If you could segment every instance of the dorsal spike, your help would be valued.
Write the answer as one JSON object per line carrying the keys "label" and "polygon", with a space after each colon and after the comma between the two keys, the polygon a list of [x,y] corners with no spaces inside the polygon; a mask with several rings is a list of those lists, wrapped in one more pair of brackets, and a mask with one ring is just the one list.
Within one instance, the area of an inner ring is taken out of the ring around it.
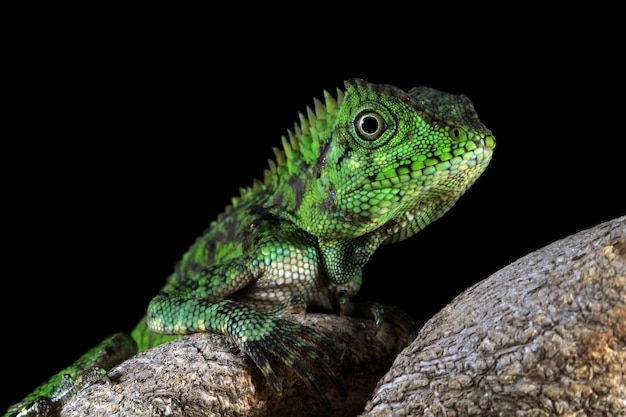
{"label": "dorsal spike", "polygon": [[313,147],[315,147],[318,142],[319,144],[319,133],[317,128],[313,126],[310,129],[312,141],[313,143]]}
{"label": "dorsal spike", "polygon": [[337,96],[336,100],[337,104],[338,107],[342,106],[344,102],[344,91],[338,88],[336,90]]}
{"label": "dorsal spike", "polygon": [[298,139],[299,145],[301,150],[307,150],[311,148],[312,137],[311,134],[311,128],[308,129],[309,133],[310,134],[306,135],[302,134]]}
{"label": "dorsal spike", "polygon": [[[280,146],[273,148],[274,158],[268,159],[267,167],[263,172],[262,179],[254,179],[250,187],[239,189],[239,196],[232,199],[232,203],[225,207],[224,213],[232,213],[233,209],[241,206],[251,198],[255,198],[257,194],[263,193],[268,187],[281,185],[280,179],[287,175],[292,175],[310,164],[316,163],[319,153],[321,142],[327,140],[327,136],[337,112],[344,102],[344,92],[337,87],[337,94],[334,98],[329,92],[323,89],[323,100],[313,98],[313,105],[307,106],[305,112],[298,112],[298,119],[294,124],[293,129],[288,129],[285,135],[281,136],[282,147]],[[322,133],[325,137],[319,137]]]}
{"label": "dorsal spike", "polygon": [[309,126],[315,126],[317,119],[315,114],[309,105],[306,107],[308,122],[309,120]]}
{"label": "dorsal spike", "polygon": [[323,92],[325,104],[326,111],[331,113],[335,111],[338,107],[337,102],[335,99],[328,91],[324,90]]}
{"label": "dorsal spike", "polygon": [[293,151],[299,151],[300,149],[299,142],[297,138],[297,137],[292,130],[288,130],[288,134],[290,145]]}
{"label": "dorsal spike", "polygon": [[286,165],[286,161],[285,154],[282,150],[276,147],[272,147],[273,151],[275,155],[275,162],[280,168],[280,166],[284,166]]}
{"label": "dorsal spike", "polygon": [[[270,169],[265,169],[263,173],[264,175],[263,182],[264,184],[268,184],[270,183],[272,179],[272,175],[273,175]],[[272,163],[273,165],[273,160]]]}
{"label": "dorsal spike", "polygon": [[277,168],[276,163],[274,160],[270,159],[268,159],[268,167],[270,171],[271,174],[276,174],[277,172]]}
{"label": "dorsal spike", "polygon": [[300,118],[301,122],[299,125],[296,121],[294,124],[294,132],[296,137],[301,137],[303,133],[302,130],[301,126],[302,122],[302,117]]}
{"label": "dorsal spike", "polygon": [[314,103],[314,107],[316,116],[318,119],[325,118],[327,113],[327,110],[325,104],[320,101],[319,99],[315,98],[313,99]]}
{"label": "dorsal spike", "polygon": [[252,189],[252,190],[254,193],[259,192],[263,189],[263,183],[256,178],[253,180]]}
{"label": "dorsal spike", "polygon": [[309,122],[305,116],[300,112],[299,111],[298,116],[299,116],[301,133],[302,134],[308,135],[309,133]]}
{"label": "dorsal spike", "polygon": [[281,140],[283,147],[284,153],[287,159],[288,160],[292,160],[294,155],[293,154],[292,146],[291,145],[288,139],[283,135],[282,137],[281,135]]}

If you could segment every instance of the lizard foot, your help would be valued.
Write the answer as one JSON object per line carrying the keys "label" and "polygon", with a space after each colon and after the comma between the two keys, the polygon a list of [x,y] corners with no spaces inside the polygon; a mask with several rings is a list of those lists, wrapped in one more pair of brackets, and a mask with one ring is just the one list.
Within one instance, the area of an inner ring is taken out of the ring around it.
{"label": "lizard foot", "polygon": [[420,328],[413,318],[409,315],[395,306],[389,305],[385,305],[374,302],[367,301],[359,302],[353,302],[348,299],[347,295],[343,294],[339,294],[340,314],[355,317],[365,317],[372,318],[377,328],[384,322],[389,322],[402,328],[408,334],[408,344],[416,338]]}
{"label": "lizard foot", "polygon": [[330,351],[334,354],[338,354],[339,350],[334,341],[325,335],[305,326],[280,318],[271,318],[272,326],[271,330],[253,339],[249,338],[241,344],[243,351],[253,360],[277,395],[282,395],[282,386],[263,351],[269,352],[284,362],[288,367],[293,369],[315,395],[325,409],[330,410],[331,406],[329,401],[318,381],[306,366],[305,361],[313,363],[331,380],[341,395],[346,398],[347,393],[344,383],[323,358],[320,352],[314,345]]}

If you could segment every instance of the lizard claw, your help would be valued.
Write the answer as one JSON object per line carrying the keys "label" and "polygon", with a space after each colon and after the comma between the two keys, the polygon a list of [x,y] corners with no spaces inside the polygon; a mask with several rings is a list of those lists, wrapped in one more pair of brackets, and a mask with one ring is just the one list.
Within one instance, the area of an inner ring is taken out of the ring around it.
{"label": "lizard claw", "polygon": [[284,319],[272,318],[273,326],[272,330],[254,340],[248,339],[241,344],[242,350],[253,360],[277,395],[282,395],[282,386],[263,351],[269,352],[284,362],[288,367],[292,368],[313,393],[325,409],[330,410],[331,404],[318,381],[306,366],[305,361],[314,363],[333,383],[342,396],[347,397],[345,385],[324,359],[314,345],[320,346],[336,354],[340,353],[338,347],[329,337],[310,328]]}
{"label": "lizard claw", "polygon": [[342,315],[346,315],[360,317],[368,317],[373,319],[375,325],[378,327],[384,322],[389,322],[402,328],[407,333],[409,344],[416,338],[420,328],[412,317],[398,308],[390,305],[385,305],[374,302],[352,302],[340,295],[340,310]]}

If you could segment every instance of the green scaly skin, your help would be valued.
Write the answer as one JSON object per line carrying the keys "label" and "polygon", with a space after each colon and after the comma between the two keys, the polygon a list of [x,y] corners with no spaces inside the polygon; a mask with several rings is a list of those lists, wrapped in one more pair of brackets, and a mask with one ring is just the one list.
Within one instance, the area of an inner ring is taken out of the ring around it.
{"label": "green scaly skin", "polygon": [[[484,171],[490,161],[495,144],[493,135],[479,120],[470,101],[464,96],[448,94],[425,87],[412,88],[408,93],[390,85],[375,85],[353,78],[333,97],[324,91],[324,104],[318,99],[282,141],[282,150],[275,149],[276,160],[270,162],[263,181],[256,181],[242,192],[193,244],[176,267],[163,289],[149,304],[146,316],[132,333],[132,340],[121,337],[114,343],[104,342],[105,349],[132,352],[133,339],[141,351],[170,340],[177,335],[210,331],[230,336],[255,363],[277,393],[281,394],[281,385],[268,360],[268,353],[275,355],[297,371],[304,381],[326,407],[331,407],[307,363],[318,367],[342,390],[344,386],[316,349],[337,351],[329,337],[285,318],[283,313],[308,307],[337,312],[366,311],[378,322],[384,319],[384,309],[353,306],[349,300],[360,289],[362,267],[379,246],[408,238],[447,212]],[[53,404],[55,409],[66,402],[69,395],[55,393],[62,374],[67,373],[78,379],[101,346],[45,384],[20,404]],[[22,415],[46,415],[27,407]]]}

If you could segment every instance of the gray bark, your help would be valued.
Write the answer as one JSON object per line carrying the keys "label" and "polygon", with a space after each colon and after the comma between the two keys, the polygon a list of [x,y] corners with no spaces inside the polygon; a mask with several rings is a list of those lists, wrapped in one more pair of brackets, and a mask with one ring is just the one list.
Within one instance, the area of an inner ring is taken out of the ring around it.
{"label": "gray bark", "polygon": [[414,342],[399,355],[391,369],[379,383],[362,416],[517,416],[626,416],[626,217],[621,217],[547,246],[522,258],[466,291],[427,322]]}
{"label": "gray bark", "polygon": [[[400,328],[387,324],[376,330],[370,320],[318,314],[294,315],[293,319],[331,335],[343,349],[341,357],[328,357],[329,364],[342,375],[348,386],[349,397],[343,400],[323,376],[319,376],[338,416],[473,416],[626,416],[626,220],[624,216],[556,242],[524,257],[467,290],[425,324],[416,340],[401,352],[407,337]],[[138,355],[111,371],[109,384],[94,385],[82,392],[64,408],[62,416],[212,416],[306,416],[323,415],[323,411],[292,370],[272,360],[284,388],[282,398],[273,394],[254,365],[223,336],[209,334],[186,336]]]}
{"label": "gray bark", "polygon": [[[110,383],[90,386],[64,407],[62,416],[161,416],[317,416],[326,414],[313,395],[293,371],[274,358],[269,358],[283,386],[283,394],[280,398],[270,389],[263,376],[250,359],[243,355],[228,338],[214,334],[194,334],[180,338],[135,356],[109,372]],[[324,314],[309,314],[305,316],[294,314],[291,319],[331,335],[341,348],[341,356],[327,356],[328,362],[343,378],[350,396],[342,398],[327,377],[320,373],[316,374],[335,409],[331,415],[354,416],[361,412],[376,383],[389,368],[393,360],[408,341],[402,329],[387,323],[376,329],[372,320],[351,318]]]}

